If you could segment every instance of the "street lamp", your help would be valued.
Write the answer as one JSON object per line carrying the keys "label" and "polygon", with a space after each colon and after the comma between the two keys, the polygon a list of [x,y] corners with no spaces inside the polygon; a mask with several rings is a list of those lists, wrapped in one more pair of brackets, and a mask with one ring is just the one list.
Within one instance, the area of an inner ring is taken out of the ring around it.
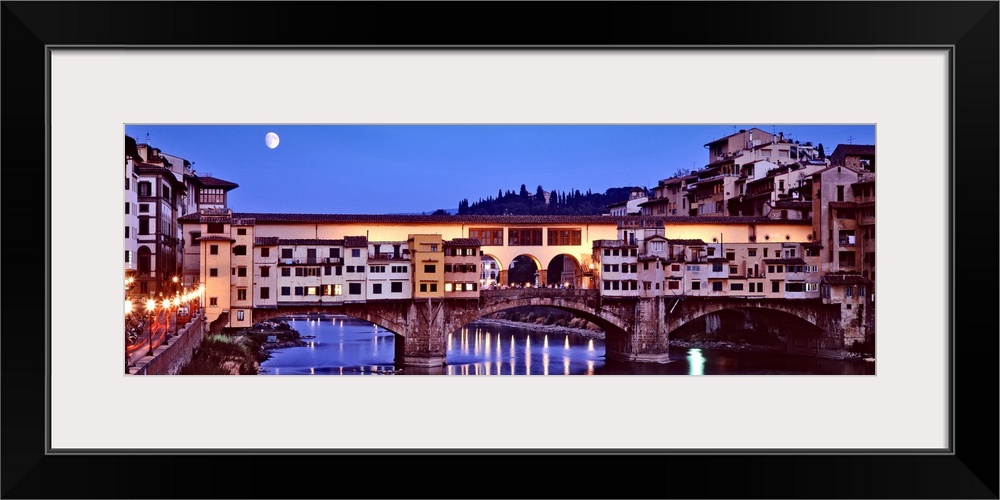
{"label": "street lamp", "polygon": [[[146,301],[146,314],[155,313],[156,305],[156,301],[151,298]],[[151,325],[149,325],[149,343],[147,355],[153,356],[153,333]]]}
{"label": "street lamp", "polygon": [[173,301],[173,305],[175,312],[175,325],[174,336],[176,337],[178,333],[179,325],[179,320],[178,322],[179,314],[179,308],[181,301],[180,296],[175,296]]}

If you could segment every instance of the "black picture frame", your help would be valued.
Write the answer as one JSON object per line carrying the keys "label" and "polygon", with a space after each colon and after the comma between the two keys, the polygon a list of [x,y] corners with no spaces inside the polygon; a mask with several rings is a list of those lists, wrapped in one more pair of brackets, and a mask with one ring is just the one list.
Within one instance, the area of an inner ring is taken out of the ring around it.
{"label": "black picture frame", "polygon": [[[983,278],[981,268],[993,269],[998,201],[998,24],[999,2],[651,2],[583,3],[183,2],[6,2],[2,2],[3,164],[9,189],[37,193],[48,186],[47,47],[198,46],[208,47],[313,46],[604,47],[861,47],[950,47],[952,79],[952,266],[952,453],[926,454],[632,454],[424,453],[357,456],[145,453],[84,455],[47,453],[47,343],[41,318],[49,317],[50,275],[24,269],[7,277],[6,309],[2,342],[2,494],[4,498],[181,498],[422,497],[717,498],[998,498],[997,318],[992,308],[1000,301],[993,277]],[[47,263],[53,249],[39,250],[47,237],[49,217],[44,196],[7,196],[5,234],[15,243],[3,246],[4,262]],[[720,19],[719,12],[732,12],[744,26],[772,26],[775,12],[803,21],[781,29],[735,29]],[[516,477],[542,477],[540,489],[527,489]],[[318,471],[322,484],[302,479],[304,470]],[[83,324],[84,334],[100,334]]]}

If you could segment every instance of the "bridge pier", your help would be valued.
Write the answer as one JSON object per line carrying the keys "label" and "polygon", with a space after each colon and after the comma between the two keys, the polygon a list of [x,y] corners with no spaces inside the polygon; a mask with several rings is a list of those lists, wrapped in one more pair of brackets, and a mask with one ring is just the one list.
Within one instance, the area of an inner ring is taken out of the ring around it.
{"label": "bridge pier", "polygon": [[606,350],[606,359],[610,360],[628,362],[665,363],[669,361],[669,345],[668,341],[669,331],[667,327],[665,306],[663,298],[639,298],[634,300],[633,322],[624,333],[606,332],[605,346]]}

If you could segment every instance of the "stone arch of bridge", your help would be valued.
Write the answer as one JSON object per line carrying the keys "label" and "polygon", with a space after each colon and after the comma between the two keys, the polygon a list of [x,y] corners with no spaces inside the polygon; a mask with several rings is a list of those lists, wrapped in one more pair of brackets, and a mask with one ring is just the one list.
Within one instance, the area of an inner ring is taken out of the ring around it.
{"label": "stone arch of bridge", "polygon": [[632,328],[627,320],[606,310],[596,310],[593,306],[581,301],[531,297],[533,298],[520,298],[497,302],[482,304],[478,309],[467,311],[463,314],[456,315],[448,328],[449,333],[456,331],[475,321],[495,313],[520,307],[533,306],[542,306],[569,312],[598,326],[609,336],[627,335]]}
{"label": "stone arch of bridge", "polygon": [[[405,337],[406,330],[405,325],[392,320],[390,310],[384,310],[380,308],[368,308],[359,303],[360,308],[347,305],[337,311],[336,315],[369,322],[376,325],[401,337]],[[254,309],[253,319],[254,323],[285,316],[307,314],[313,313],[324,314],[331,314],[329,310],[320,307],[298,306],[289,306],[276,309]]]}
{"label": "stone arch of bridge", "polygon": [[667,314],[667,326],[668,336],[672,337],[678,330],[691,323],[710,315],[727,311],[741,313],[760,314],[802,325],[804,329],[792,331],[811,331],[817,336],[821,336],[825,332],[826,318],[814,313],[810,313],[787,306],[783,307],[776,304],[715,304],[710,302],[706,304],[701,304],[697,311],[682,311],[677,315]]}

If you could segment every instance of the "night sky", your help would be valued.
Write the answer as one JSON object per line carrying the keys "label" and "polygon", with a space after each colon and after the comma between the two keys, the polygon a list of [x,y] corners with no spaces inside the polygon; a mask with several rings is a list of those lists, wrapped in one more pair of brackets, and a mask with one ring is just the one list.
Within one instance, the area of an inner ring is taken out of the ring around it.
{"label": "night sky", "polygon": [[[709,162],[704,144],[743,129],[756,127],[769,132],[784,132],[786,139],[823,144],[827,156],[840,144],[875,144],[875,125],[792,125],[770,124],[705,125],[223,125],[134,125],[125,126],[125,133],[160,150],[193,162],[196,173],[237,183],[240,187],[230,192],[229,206],[237,212],[332,213],[430,213],[439,208],[456,209],[460,199],[467,198],[472,202],[509,190],[518,191],[523,183],[532,194],[540,184],[547,191],[591,190],[602,193],[610,187],[637,186],[651,187],[680,169],[697,169]],[[281,139],[277,147],[270,150],[264,142],[267,132],[276,132]]]}

